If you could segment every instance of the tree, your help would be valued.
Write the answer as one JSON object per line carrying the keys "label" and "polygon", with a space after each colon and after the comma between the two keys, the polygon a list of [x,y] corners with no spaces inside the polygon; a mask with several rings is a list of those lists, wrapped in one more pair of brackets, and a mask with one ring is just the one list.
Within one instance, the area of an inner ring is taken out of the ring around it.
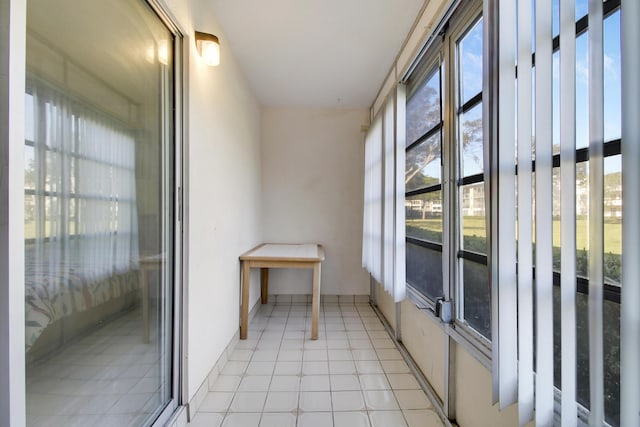
{"label": "tree", "polygon": [[[442,122],[440,107],[440,94],[437,85],[433,84],[434,80],[439,82],[437,73],[410,98],[407,107],[407,125],[406,134],[409,145],[422,138],[429,132],[436,128],[441,128]],[[405,184],[407,188],[419,188],[439,182],[441,176],[431,177],[424,174],[425,168],[435,160],[441,158],[441,132],[437,132],[406,153]],[[465,154],[470,155],[477,162],[482,158],[477,154],[482,152],[483,137],[482,128],[482,117],[476,119],[465,121],[462,131],[462,150]]]}
{"label": "tree", "polygon": [[[422,137],[429,131],[437,126],[441,126],[440,101],[439,93],[437,89],[429,85],[430,81],[421,87],[410,99],[407,106],[407,126],[406,133],[407,139],[410,144]],[[438,133],[427,140],[422,142],[420,146],[408,151],[406,155],[405,184],[409,187],[417,187],[421,181],[413,182],[414,178],[427,166],[435,159],[439,157],[441,152],[440,145],[440,133]]]}

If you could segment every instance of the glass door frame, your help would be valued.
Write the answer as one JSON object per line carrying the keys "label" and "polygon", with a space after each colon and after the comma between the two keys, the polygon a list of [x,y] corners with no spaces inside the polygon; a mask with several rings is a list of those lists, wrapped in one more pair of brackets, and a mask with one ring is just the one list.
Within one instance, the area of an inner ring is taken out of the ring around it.
{"label": "glass door frame", "polygon": [[174,36],[173,47],[173,114],[167,116],[173,118],[172,139],[165,142],[172,144],[173,152],[173,221],[173,265],[172,290],[173,294],[171,300],[172,306],[165,305],[164,310],[165,316],[171,316],[172,340],[172,349],[171,398],[157,419],[153,422],[152,426],[164,426],[172,419],[178,408],[186,403],[187,394],[185,349],[187,332],[186,327],[185,308],[186,301],[184,297],[183,287],[186,277],[182,267],[186,262],[184,247],[187,241],[183,237],[185,232],[183,207],[184,187],[183,181],[185,166],[185,125],[184,107],[186,103],[185,96],[185,66],[188,62],[188,49],[185,49],[185,32],[181,29],[176,20],[160,0],[138,0],[144,1],[151,7],[168,31]]}

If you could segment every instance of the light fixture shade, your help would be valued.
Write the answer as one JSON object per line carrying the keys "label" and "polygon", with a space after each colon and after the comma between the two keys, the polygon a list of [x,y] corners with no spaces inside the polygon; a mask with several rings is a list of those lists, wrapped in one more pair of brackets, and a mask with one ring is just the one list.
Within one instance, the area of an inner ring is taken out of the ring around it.
{"label": "light fixture shade", "polygon": [[217,66],[220,62],[220,48],[217,36],[210,34],[196,31],[195,34],[196,45],[198,52],[204,63],[210,66]]}

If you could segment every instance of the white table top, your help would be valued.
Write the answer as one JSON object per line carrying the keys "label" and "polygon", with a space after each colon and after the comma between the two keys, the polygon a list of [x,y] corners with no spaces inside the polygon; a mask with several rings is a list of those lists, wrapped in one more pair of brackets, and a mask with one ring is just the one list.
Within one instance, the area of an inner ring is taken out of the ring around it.
{"label": "white table top", "polygon": [[318,244],[262,244],[240,256],[240,260],[271,260],[294,261],[320,261],[324,260],[324,252],[322,246]]}

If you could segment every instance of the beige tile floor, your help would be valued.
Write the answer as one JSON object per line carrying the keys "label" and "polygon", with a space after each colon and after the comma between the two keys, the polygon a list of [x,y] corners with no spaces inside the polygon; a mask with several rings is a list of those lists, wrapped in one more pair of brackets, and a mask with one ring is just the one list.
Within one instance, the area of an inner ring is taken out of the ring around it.
{"label": "beige tile floor", "polygon": [[123,315],[66,347],[48,359],[27,367],[26,405],[27,427],[80,426],[84,427],[95,426],[119,427],[144,425],[148,420],[153,419],[162,402],[160,363],[160,352],[153,333],[151,343],[143,343],[142,336],[141,311],[137,309]]}
{"label": "beige tile floor", "polygon": [[321,305],[318,340],[310,340],[311,306],[305,303],[271,303],[262,306],[250,324],[249,338],[238,343],[191,423],[191,427],[404,427],[441,427],[443,424],[372,308],[367,303],[325,303]]}

